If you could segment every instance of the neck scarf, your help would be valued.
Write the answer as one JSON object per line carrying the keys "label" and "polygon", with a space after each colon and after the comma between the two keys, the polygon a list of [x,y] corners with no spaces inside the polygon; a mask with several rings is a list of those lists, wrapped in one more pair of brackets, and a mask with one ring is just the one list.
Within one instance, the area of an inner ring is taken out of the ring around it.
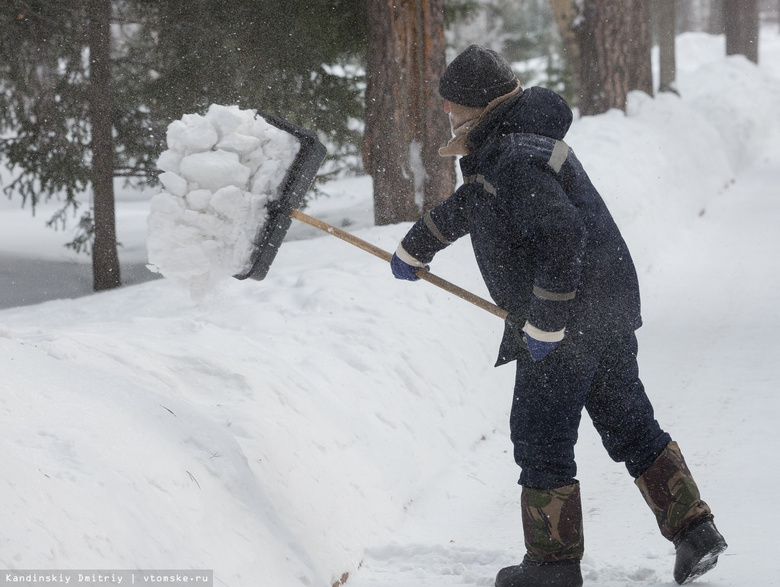
{"label": "neck scarf", "polygon": [[514,90],[493,100],[486,107],[467,107],[451,102],[450,122],[453,138],[443,147],[439,149],[440,156],[464,156],[469,154],[471,150],[468,140],[468,134],[484,117],[488,113],[504,101],[521,91],[519,82]]}

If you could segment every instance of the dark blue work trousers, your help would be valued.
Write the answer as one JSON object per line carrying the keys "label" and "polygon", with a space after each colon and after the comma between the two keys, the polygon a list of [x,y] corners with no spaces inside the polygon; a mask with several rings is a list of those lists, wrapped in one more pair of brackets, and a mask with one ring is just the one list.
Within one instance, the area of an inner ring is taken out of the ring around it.
{"label": "dark blue work trousers", "polygon": [[583,407],[587,410],[610,457],[617,462],[624,462],[630,474],[635,478],[641,475],[655,460],[671,440],[670,436],[660,428],[638,374],[636,335],[632,333],[605,338],[588,340],[583,336],[567,336],[557,348],[541,361],[533,362],[527,352],[518,357],[514,397],[510,419],[510,427],[516,462],[522,469],[519,483],[527,488],[553,489],[575,483],[576,467],[574,452]]}

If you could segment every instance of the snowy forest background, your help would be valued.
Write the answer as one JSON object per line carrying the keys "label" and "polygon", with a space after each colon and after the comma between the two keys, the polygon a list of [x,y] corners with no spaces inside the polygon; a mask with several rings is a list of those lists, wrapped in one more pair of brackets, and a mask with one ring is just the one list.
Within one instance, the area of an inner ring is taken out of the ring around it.
{"label": "snowy forest background", "polygon": [[[34,211],[38,201],[56,198],[63,204],[48,222],[54,228],[76,227],[65,246],[92,255],[94,291],[114,288],[122,284],[116,241],[114,179],[121,178],[141,184],[157,181],[156,159],[163,150],[166,125],[186,113],[202,112],[213,103],[260,109],[317,131],[329,148],[329,164],[322,174],[366,172],[372,176],[377,225],[412,220],[450,194],[456,182],[455,167],[437,156],[436,149],[450,134],[446,119],[441,117],[436,82],[447,61],[470,43],[487,44],[515,62],[522,84],[546,84],[563,94],[582,114],[598,114],[614,107],[625,109],[628,91],[674,90],[674,35],[684,31],[726,32],[726,53],[742,53],[755,62],[759,21],[776,21],[778,6],[773,0],[633,0],[629,4],[612,0],[440,0],[394,4],[382,1],[293,1],[283,13],[273,1],[204,2],[187,0],[10,0],[0,7],[0,138],[0,159],[8,171],[2,174],[4,193]],[[411,144],[422,144],[422,178],[396,171],[407,166]],[[660,83],[653,81],[650,56],[653,43],[660,47]],[[607,39],[603,45],[591,46],[590,38]]]}
{"label": "snowy forest background", "polygon": [[[317,129],[330,152],[306,211],[392,251],[410,225],[408,220],[379,224],[375,181],[363,164],[366,8],[383,3],[311,2],[280,15],[276,2],[149,2],[111,2],[109,82],[117,91],[110,111],[116,248],[123,286],[95,293],[93,258],[98,217],[93,170],[88,42],[90,1],[4,3],[1,71],[3,182],[8,198],[0,200],[0,467],[0,567],[6,570],[210,569],[216,585],[399,587],[490,586],[499,567],[517,562],[523,554],[517,474],[506,429],[514,370],[492,368],[502,321],[426,284],[394,281],[385,262],[295,222],[264,282],[227,281],[203,303],[146,269],[147,218],[167,123],[214,101],[261,107]],[[612,210],[638,264],[645,324],[639,332],[641,373],[660,420],[681,446],[731,548],[702,583],[722,587],[778,584],[771,530],[780,524],[774,501],[780,418],[777,305],[780,204],[780,26],[776,2],[760,2],[756,63],[743,54],[731,54],[723,20],[728,2],[677,2],[674,91],[661,92],[660,39],[652,45],[653,96],[632,90],[619,108],[577,117],[567,138]],[[672,547],[659,536],[652,517],[621,465],[610,462],[585,417],[577,450],[584,501],[587,552],[583,564],[586,586],[671,586]],[[443,52],[448,60],[469,42],[489,42],[509,55],[522,81],[572,91],[553,2],[446,3]],[[486,297],[466,238],[435,258],[432,271]],[[264,6],[274,18],[256,18]],[[257,81],[262,68],[273,82]]]}

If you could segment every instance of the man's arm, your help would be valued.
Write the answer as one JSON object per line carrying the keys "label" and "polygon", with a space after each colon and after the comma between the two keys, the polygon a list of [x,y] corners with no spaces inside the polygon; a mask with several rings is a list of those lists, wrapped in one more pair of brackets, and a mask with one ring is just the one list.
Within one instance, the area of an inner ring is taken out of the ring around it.
{"label": "man's arm", "polygon": [[415,280],[414,272],[417,268],[425,266],[431,262],[436,253],[445,248],[454,241],[468,233],[468,224],[467,209],[465,199],[468,186],[462,186],[453,195],[417,220],[400,243],[393,257],[391,264],[395,276],[400,279]]}

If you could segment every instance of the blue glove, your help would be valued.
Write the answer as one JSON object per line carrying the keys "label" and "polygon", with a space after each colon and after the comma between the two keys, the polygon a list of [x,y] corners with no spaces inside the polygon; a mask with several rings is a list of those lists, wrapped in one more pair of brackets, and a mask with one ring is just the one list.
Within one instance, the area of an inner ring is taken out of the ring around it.
{"label": "blue glove", "polygon": [[539,341],[531,337],[529,334],[525,333],[523,337],[527,345],[527,347],[531,356],[532,360],[536,362],[541,360],[549,354],[553,350],[556,348],[560,341],[552,342],[547,342]]}
{"label": "blue glove", "polygon": [[403,261],[394,253],[391,260],[391,267],[393,274],[396,278],[411,281],[415,281],[419,280],[415,273],[418,268]]}

